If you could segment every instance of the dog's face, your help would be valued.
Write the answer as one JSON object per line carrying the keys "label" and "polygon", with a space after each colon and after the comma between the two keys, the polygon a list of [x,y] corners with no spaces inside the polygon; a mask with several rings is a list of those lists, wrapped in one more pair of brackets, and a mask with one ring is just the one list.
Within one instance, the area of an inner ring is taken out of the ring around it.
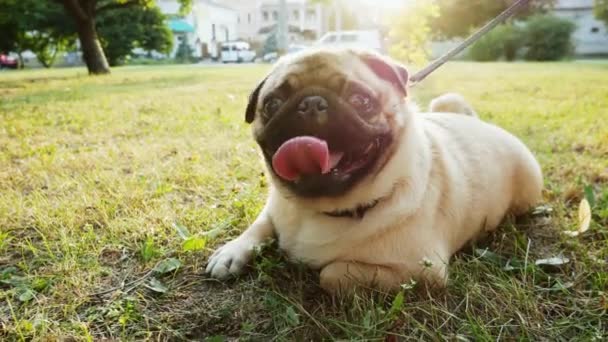
{"label": "dog's face", "polygon": [[373,53],[348,50],[306,52],[280,61],[251,94],[246,114],[246,121],[253,124],[254,136],[262,151],[270,172],[277,183],[299,197],[310,198],[328,197],[333,198],[345,195],[360,182],[379,173],[392,155],[403,122],[399,115],[405,103],[408,75],[405,68],[386,58]]}

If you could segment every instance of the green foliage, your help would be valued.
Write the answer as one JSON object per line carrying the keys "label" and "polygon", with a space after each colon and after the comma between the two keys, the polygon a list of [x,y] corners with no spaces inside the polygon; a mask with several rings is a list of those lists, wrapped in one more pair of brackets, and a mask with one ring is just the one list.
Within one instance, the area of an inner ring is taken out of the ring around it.
{"label": "green foliage", "polygon": [[28,302],[35,298],[37,293],[44,291],[49,285],[49,283],[46,279],[33,277],[30,278],[17,275],[18,269],[12,266],[0,268],[0,287],[7,287],[11,289],[10,294],[21,302]]}
{"label": "green foliage", "polygon": [[[99,46],[95,32],[91,33],[91,29],[97,20],[103,44],[112,66],[121,63],[134,47],[140,47],[148,51],[153,50],[164,52],[170,51],[172,42],[171,33],[164,23],[162,15],[153,0],[81,0],[77,1],[59,0],[0,0],[0,51],[14,51],[18,53],[28,49],[33,51],[44,66],[50,67],[59,52],[71,47],[77,32],[82,43],[84,56],[90,73],[97,74],[109,72],[103,50],[96,48],[90,48]],[[182,12],[188,12],[192,4],[192,0],[179,0]],[[89,47],[88,51],[83,47]]]}
{"label": "green foliage", "polygon": [[263,55],[278,51],[278,42],[277,38],[276,31],[270,34],[269,34],[267,38],[264,43],[262,56]]}
{"label": "green foliage", "polygon": [[25,47],[35,53],[37,59],[44,67],[49,68],[54,64],[56,57],[61,51],[65,51],[74,46],[74,41],[72,36],[66,37],[59,36],[43,31],[30,31],[25,34]]}
{"label": "green foliage", "polygon": [[411,5],[407,7],[393,19],[389,36],[392,42],[389,51],[392,56],[399,60],[410,63],[417,64],[422,64],[427,61],[429,54],[427,44],[431,37],[431,32],[430,23],[438,14],[438,8],[433,0],[428,2],[415,2]]}
{"label": "green foliage", "polygon": [[495,34],[491,32],[479,40],[470,48],[469,53],[472,60],[479,61],[495,61],[501,58],[503,54],[503,48],[502,43]]}
{"label": "green foliage", "polygon": [[608,26],[608,0],[595,0],[594,3],[594,11],[597,18],[603,21],[604,21],[605,25]]}
{"label": "green foliage", "polygon": [[97,29],[108,61],[111,66],[119,65],[124,63],[126,57],[130,55],[135,48],[141,48],[147,51],[157,51],[163,53],[167,53],[171,50],[173,38],[172,33],[164,21],[164,16],[157,7],[140,7],[134,6],[119,10],[106,11],[99,15],[97,19]]}
{"label": "green foliage", "polygon": [[185,37],[181,40],[175,55],[175,60],[180,63],[189,63],[193,61],[193,52],[194,52],[192,48]]}
{"label": "green foliage", "polygon": [[516,59],[519,51],[524,44],[523,37],[524,39],[522,30],[518,27],[513,25],[504,25],[497,28],[496,34],[502,42],[503,46],[504,56],[507,61],[512,61]]}
{"label": "green foliage", "polygon": [[147,237],[142,243],[140,247],[140,256],[142,260],[142,261],[147,262],[149,261],[160,254],[160,253],[154,242],[154,241],[151,237]]}
{"label": "green foliage", "polygon": [[526,60],[547,61],[559,60],[569,55],[572,51],[572,44],[571,37],[576,27],[571,21],[553,16],[547,15],[539,15],[531,18],[528,22],[525,31],[525,42],[528,49],[525,56]]}
{"label": "green foliage", "polygon": [[20,53],[26,50],[31,50],[43,66],[50,67],[53,63],[57,54],[72,46],[74,42],[74,27],[70,22],[65,20],[65,16],[60,5],[51,1],[27,0],[0,0],[0,7],[2,11],[0,15],[0,50]]}
{"label": "green foliage", "polygon": [[513,25],[506,24],[497,27],[474,44],[469,51],[469,54],[472,59],[476,61],[494,61],[503,58],[509,61],[511,61],[515,59],[519,50],[523,45],[523,38],[521,29]]}
{"label": "green foliage", "polygon": [[205,236],[192,236],[186,227],[178,223],[174,223],[173,226],[176,230],[178,234],[184,241],[182,245],[182,250],[185,252],[189,252],[200,251],[204,249],[206,245],[207,239]]}
{"label": "green foliage", "polygon": [[529,60],[542,61],[559,60],[569,55],[572,50],[571,36],[576,26],[568,20],[548,15],[539,15],[529,18],[523,29],[513,25],[501,25],[489,33],[473,45],[469,51],[471,58],[477,61],[494,61],[503,58],[510,61],[514,60],[522,48],[526,48],[525,58]]}
{"label": "green foliage", "polygon": [[193,236],[185,240],[182,246],[182,250],[185,252],[189,252],[200,251],[204,249],[206,245],[206,238]]}
{"label": "green foliage", "polygon": [[162,275],[175,271],[181,267],[182,263],[178,259],[174,258],[169,258],[163,260],[156,265],[153,270],[155,272],[159,275]]}
{"label": "green foliage", "polygon": [[[439,14],[432,23],[433,32],[436,32],[439,36],[448,38],[455,37],[463,37],[469,35],[473,29],[480,27],[499,14],[512,4],[516,0],[436,0],[439,7]],[[524,16],[545,11],[553,6],[556,0],[532,0],[527,10],[517,16]]]}

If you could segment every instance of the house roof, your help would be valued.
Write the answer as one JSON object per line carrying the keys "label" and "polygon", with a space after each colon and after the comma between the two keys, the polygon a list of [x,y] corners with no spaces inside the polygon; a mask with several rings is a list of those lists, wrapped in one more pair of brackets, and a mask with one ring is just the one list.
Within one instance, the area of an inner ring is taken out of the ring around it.
{"label": "house roof", "polygon": [[174,32],[194,32],[194,27],[182,19],[171,19],[169,22],[169,28]]}

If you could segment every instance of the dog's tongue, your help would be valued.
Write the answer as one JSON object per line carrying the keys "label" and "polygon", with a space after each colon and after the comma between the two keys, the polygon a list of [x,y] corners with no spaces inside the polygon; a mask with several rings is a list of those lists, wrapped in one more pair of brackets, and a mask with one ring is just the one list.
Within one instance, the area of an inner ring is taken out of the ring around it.
{"label": "dog's tongue", "polygon": [[330,153],[327,142],[318,138],[309,136],[300,136],[289,140],[282,144],[273,156],[272,163],[273,168],[278,175],[285,180],[292,181],[296,180],[303,175],[320,174],[325,174],[338,164],[343,154],[341,153]]}

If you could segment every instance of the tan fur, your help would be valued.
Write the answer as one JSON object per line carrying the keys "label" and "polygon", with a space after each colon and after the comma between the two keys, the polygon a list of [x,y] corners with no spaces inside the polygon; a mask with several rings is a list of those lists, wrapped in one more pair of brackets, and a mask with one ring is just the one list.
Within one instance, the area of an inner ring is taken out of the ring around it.
{"label": "tan fur", "polygon": [[[531,152],[517,138],[500,128],[470,116],[441,113],[416,113],[405,99],[401,98],[393,87],[377,77],[360,60],[360,52],[342,51],[307,52],[281,61],[271,74],[261,92],[261,98],[293,75],[306,84],[324,77],[353,77],[362,80],[383,97],[387,109],[380,119],[390,123],[395,140],[394,145],[382,156],[388,160],[376,172],[359,183],[347,194],[338,198],[305,199],[296,197],[273,178],[268,200],[258,219],[239,237],[217,250],[210,260],[207,270],[214,277],[223,278],[241,271],[244,264],[249,261],[253,248],[276,233],[280,247],[292,257],[320,270],[321,285],[330,292],[349,292],[358,286],[392,290],[411,279],[441,286],[447,282],[447,267],[450,257],[466,243],[487,231],[494,230],[509,211],[522,212],[540,200],[542,185],[541,169]],[[321,212],[352,208],[382,198],[379,204],[361,219],[329,217]],[[254,135],[263,127],[257,115],[253,125]],[[470,107],[463,99],[461,106]]]}
{"label": "tan fur", "polygon": [[452,113],[463,114],[478,117],[477,113],[473,109],[460,94],[452,93],[446,93],[434,99],[430,103],[429,108],[429,112],[437,112]]}

